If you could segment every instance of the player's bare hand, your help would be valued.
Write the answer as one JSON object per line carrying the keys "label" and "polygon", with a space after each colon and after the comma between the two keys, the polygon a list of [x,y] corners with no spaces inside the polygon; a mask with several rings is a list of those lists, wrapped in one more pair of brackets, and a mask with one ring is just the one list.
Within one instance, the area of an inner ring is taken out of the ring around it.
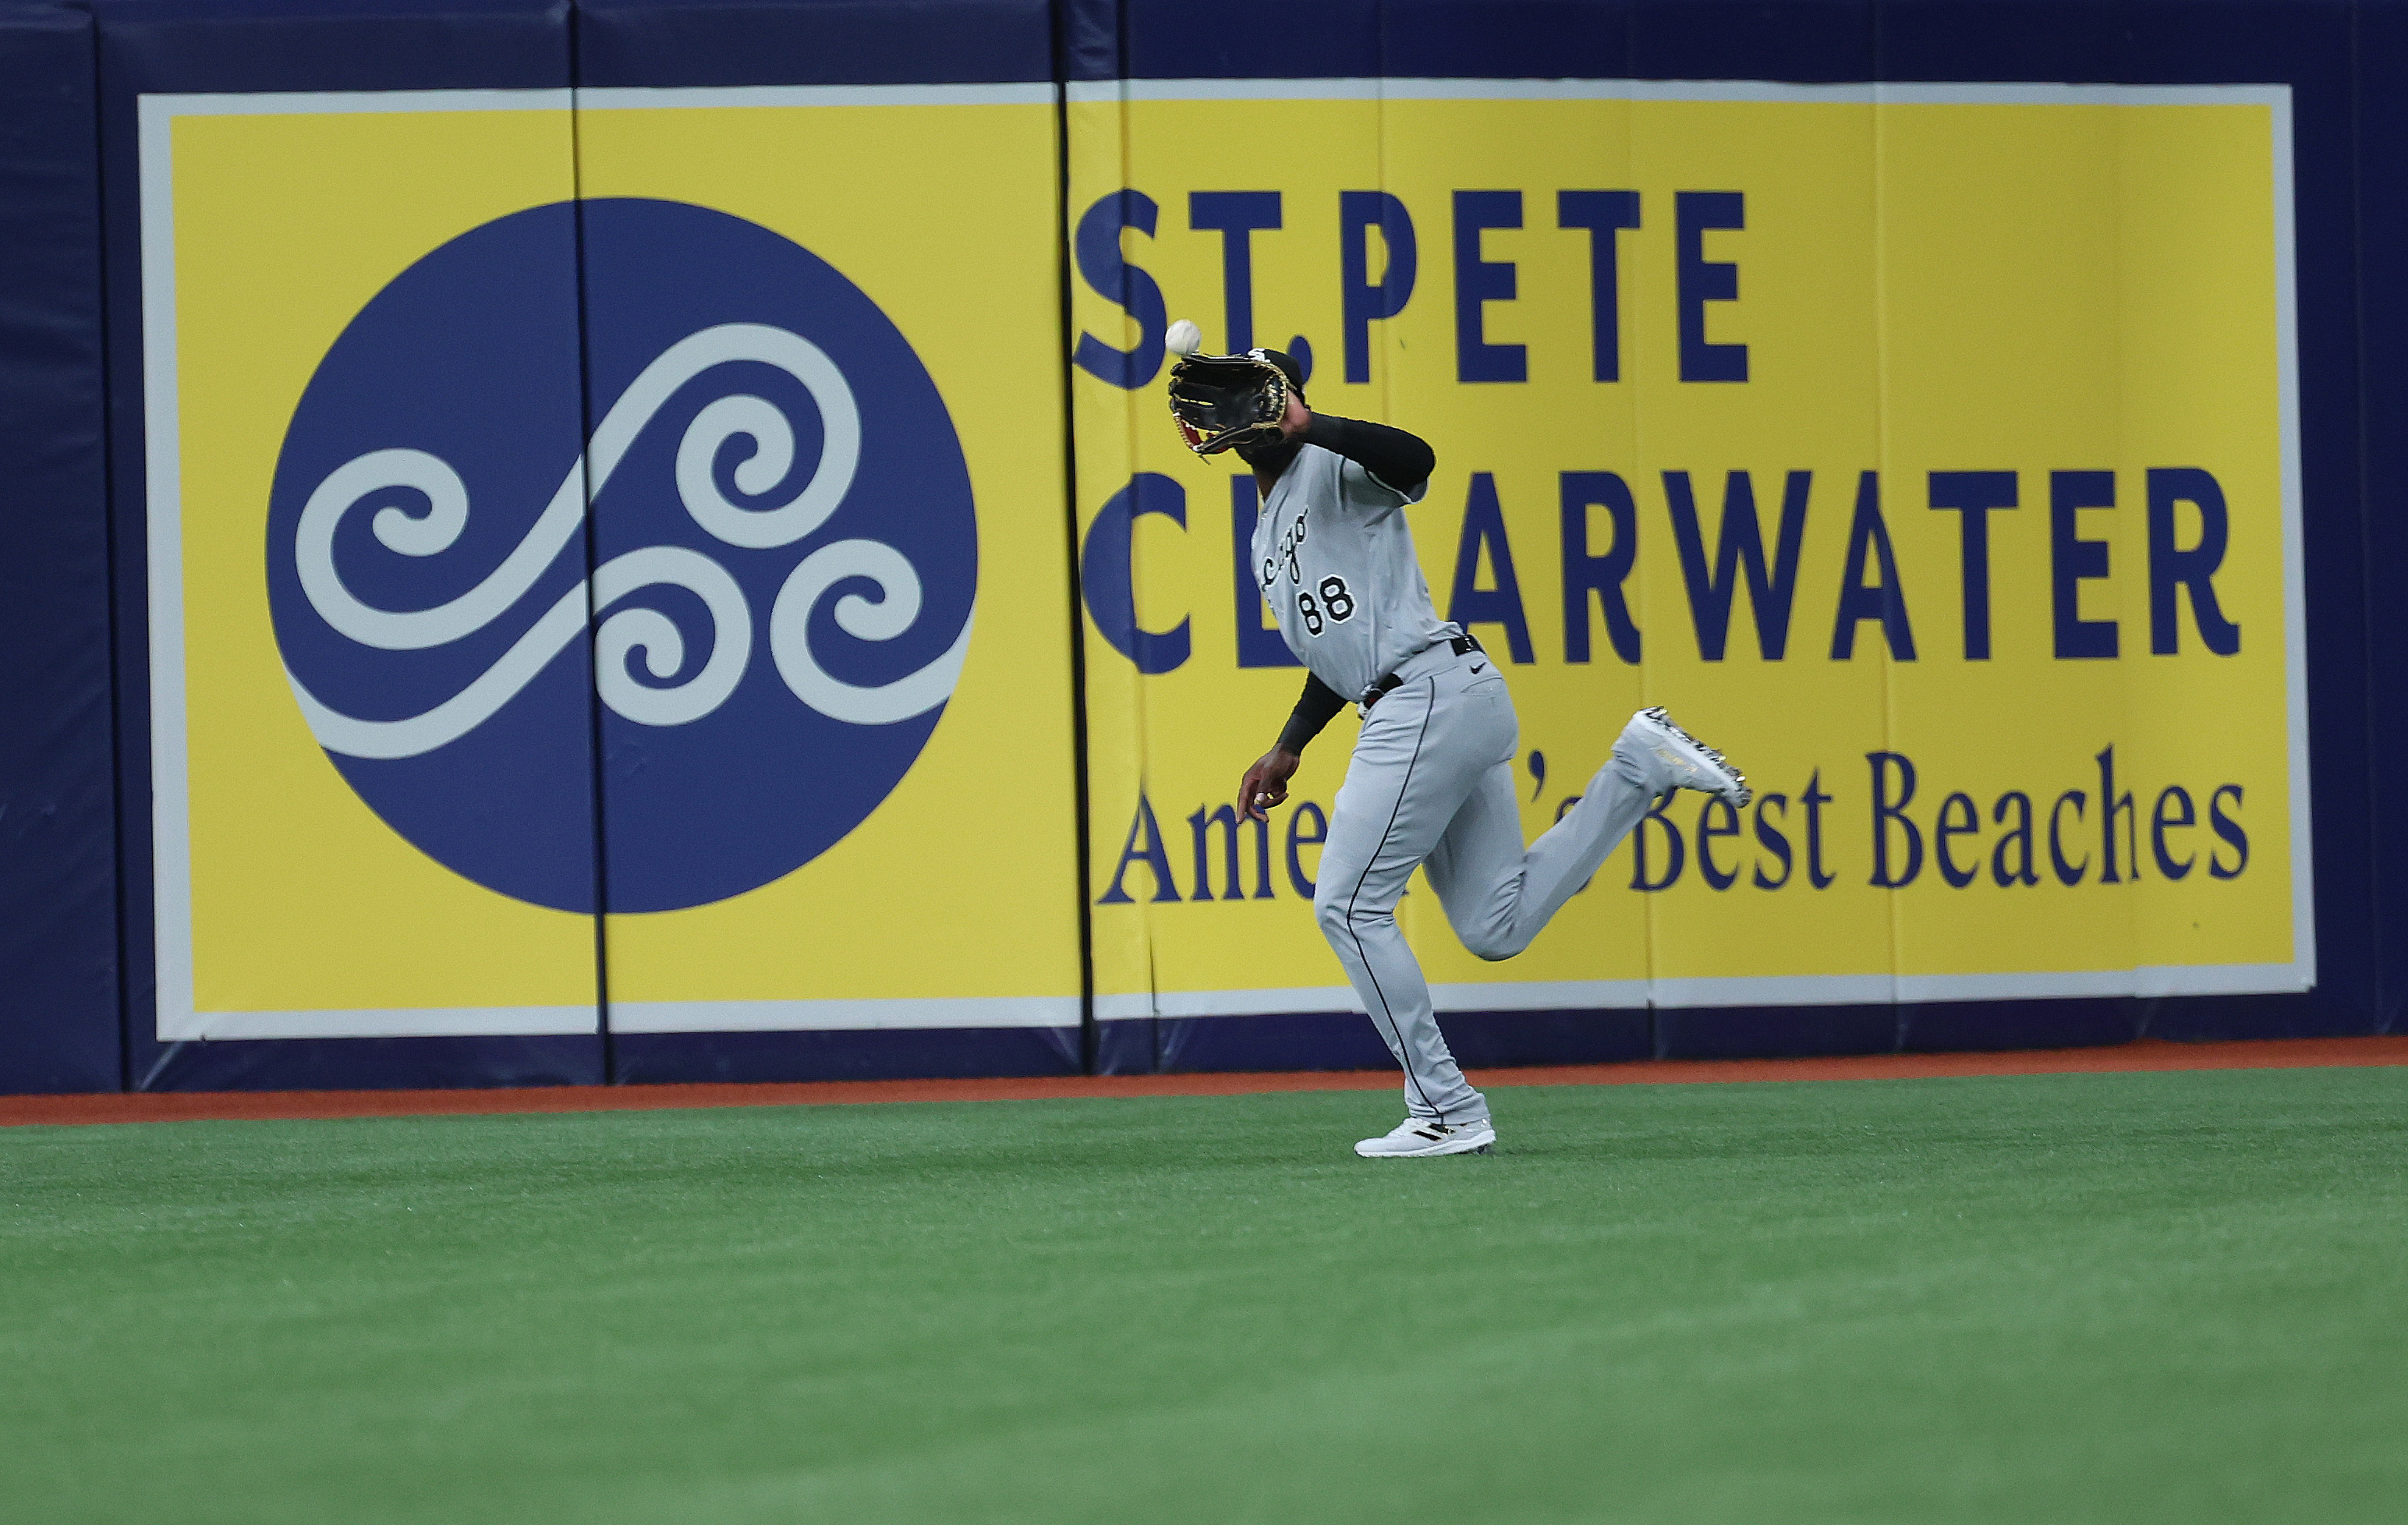
{"label": "player's bare hand", "polygon": [[1300,437],[1310,424],[1312,415],[1294,391],[1290,391],[1287,395],[1285,411],[1281,421],[1282,438],[1291,441]]}
{"label": "player's bare hand", "polygon": [[1284,803],[1288,794],[1288,783],[1300,765],[1299,755],[1276,746],[1247,770],[1242,779],[1239,797],[1243,814],[1250,819],[1267,820],[1267,811]]}

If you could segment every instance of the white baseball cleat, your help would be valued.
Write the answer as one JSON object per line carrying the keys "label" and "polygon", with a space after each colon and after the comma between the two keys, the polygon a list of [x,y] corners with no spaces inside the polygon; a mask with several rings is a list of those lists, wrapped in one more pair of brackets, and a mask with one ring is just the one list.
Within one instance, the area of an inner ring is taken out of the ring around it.
{"label": "white baseball cleat", "polygon": [[1698,741],[1672,722],[1663,706],[1655,706],[1637,712],[1625,730],[1671,772],[1672,787],[1684,788],[1720,796],[1736,808],[1744,808],[1754,797],[1743,775],[1718,751]]}
{"label": "white baseball cleat", "polygon": [[1354,1147],[1356,1155],[1366,1158],[1402,1158],[1489,1152],[1496,1137],[1492,1122],[1484,1119],[1475,1122],[1451,1125],[1428,1119],[1412,1117],[1384,1135],[1360,1141]]}

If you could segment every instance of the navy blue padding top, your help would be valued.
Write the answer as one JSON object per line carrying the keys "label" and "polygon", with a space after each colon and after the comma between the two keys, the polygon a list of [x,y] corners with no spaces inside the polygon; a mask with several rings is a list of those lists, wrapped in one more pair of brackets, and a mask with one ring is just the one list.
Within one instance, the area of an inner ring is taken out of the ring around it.
{"label": "navy blue padding top", "polygon": [[113,83],[146,91],[313,91],[566,88],[570,82],[566,38],[569,0],[92,0]]}
{"label": "navy blue padding top", "polygon": [[2284,81],[2340,85],[2344,77],[2322,74],[2335,60],[2315,56],[2331,41],[2346,43],[2354,0],[1884,0],[1880,9],[1880,78],[1896,80],[2052,81],[2073,83],[2243,83]]}
{"label": "navy blue padding top", "polygon": [[1872,0],[1642,0],[1633,7],[1631,77],[1648,79],[1747,79],[1803,83],[1859,82],[1878,78],[1876,6]]}
{"label": "navy blue padding top", "polygon": [[329,20],[401,17],[423,20],[431,17],[457,17],[474,21],[493,17],[529,14],[555,16],[565,13],[568,6],[547,0],[95,0],[93,9],[118,21],[159,22],[169,21],[216,22],[250,20]]}
{"label": "navy blue padding top", "polygon": [[1623,78],[1628,76],[1636,7],[1627,0],[1390,0],[1383,6],[1382,72],[1394,78]]}
{"label": "navy blue padding top", "polygon": [[1066,11],[1066,71],[1068,78],[1367,78],[1380,75],[1380,0],[1225,0],[1205,6],[1152,0],[1059,0]]}
{"label": "navy blue padding top", "polygon": [[2395,9],[2393,0],[1060,0],[1063,77],[1068,79],[1403,78],[1757,79],[1805,82],[1980,80],[2087,82],[2258,82],[2287,78],[2262,45],[2287,33],[2329,34],[2356,12]]}
{"label": "navy blue padding top", "polygon": [[590,0],[578,7],[579,84],[589,87],[642,87],[1049,82],[1054,78],[1054,10],[1048,0]]}

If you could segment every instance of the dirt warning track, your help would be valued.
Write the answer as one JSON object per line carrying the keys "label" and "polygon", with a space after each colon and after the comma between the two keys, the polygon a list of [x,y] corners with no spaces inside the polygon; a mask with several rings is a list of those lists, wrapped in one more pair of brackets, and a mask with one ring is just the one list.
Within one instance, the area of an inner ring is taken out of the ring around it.
{"label": "dirt warning track", "polygon": [[[774,1083],[391,1090],[118,1093],[0,1096],[0,1126],[538,1113],[703,1107],[1216,1095],[1318,1090],[1387,1090],[1400,1083],[1393,1071],[1353,1071]],[[1900,1054],[1754,1061],[1656,1061],[1598,1065],[1474,1070],[1470,1078],[1481,1087],[1843,1080],[2229,1069],[2408,1065],[2408,1035],[2196,1044],[2148,1041],[2109,1048],[1987,1053]]]}

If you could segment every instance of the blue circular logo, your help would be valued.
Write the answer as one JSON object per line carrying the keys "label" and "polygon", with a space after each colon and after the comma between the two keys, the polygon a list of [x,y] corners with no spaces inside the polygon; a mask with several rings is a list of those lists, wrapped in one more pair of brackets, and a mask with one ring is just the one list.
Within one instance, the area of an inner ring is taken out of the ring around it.
{"label": "blue circular logo", "polygon": [[971,634],[978,557],[973,495],[955,433],[933,381],[894,323],[844,276],[791,240],[733,216],[677,202],[607,199],[531,208],[462,234],[401,273],[352,320],[316,369],[286,434],[273,483],[266,539],[269,602],[282,663],[314,734],[353,789],[394,831],[452,869],[503,894],[566,910],[662,911],[729,898],[795,871],[848,834],[895,790],[927,741],[956,682]]}

